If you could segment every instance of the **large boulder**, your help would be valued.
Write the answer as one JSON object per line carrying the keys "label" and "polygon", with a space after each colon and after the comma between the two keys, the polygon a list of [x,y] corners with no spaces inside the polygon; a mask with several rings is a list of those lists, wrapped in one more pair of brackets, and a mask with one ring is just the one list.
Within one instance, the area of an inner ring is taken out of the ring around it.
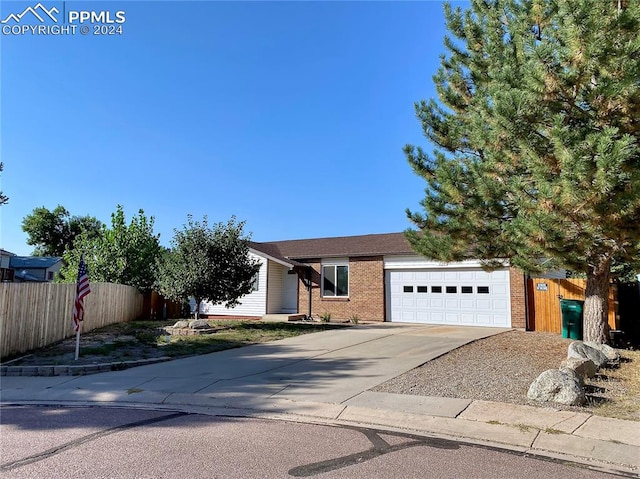
{"label": "large boulder", "polygon": [[189,321],[185,320],[178,320],[173,326],[174,329],[179,329],[188,328],[189,326]]}
{"label": "large boulder", "polygon": [[568,369],[572,370],[582,379],[594,377],[597,371],[597,367],[593,361],[589,359],[569,357],[560,364],[560,369]]}
{"label": "large boulder", "polygon": [[606,355],[598,349],[595,348],[580,341],[575,341],[570,344],[568,348],[568,358],[580,358],[592,360],[598,369],[604,366],[609,361]]}
{"label": "large boulder", "polygon": [[609,362],[613,364],[618,364],[620,359],[620,355],[618,351],[607,344],[603,344],[594,342],[584,342],[584,344],[588,346],[598,350],[604,354]]}
{"label": "large boulder", "polygon": [[531,385],[526,396],[532,400],[544,402],[551,402],[575,406],[583,405],[585,401],[585,396],[584,391],[581,386],[580,378],[571,369],[565,369],[561,370],[548,370],[541,373]]}
{"label": "large boulder", "polygon": [[189,326],[190,329],[197,329],[195,330],[202,329],[209,329],[212,327],[204,320],[199,319],[197,320],[190,321]]}

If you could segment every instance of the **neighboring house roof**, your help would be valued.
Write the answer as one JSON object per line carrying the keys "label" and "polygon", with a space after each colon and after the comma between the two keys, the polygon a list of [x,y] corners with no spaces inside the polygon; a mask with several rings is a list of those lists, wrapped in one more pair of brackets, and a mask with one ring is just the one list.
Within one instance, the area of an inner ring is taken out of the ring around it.
{"label": "neighboring house roof", "polygon": [[10,259],[9,267],[15,269],[48,269],[64,259],[61,257],[49,257],[27,256],[12,256]]}
{"label": "neighboring house roof", "polygon": [[0,254],[10,256],[15,256],[15,254],[1,248],[0,249]]}
{"label": "neighboring house roof", "polygon": [[387,234],[376,234],[356,236],[293,240],[259,243],[251,242],[251,248],[277,258],[289,260],[297,260],[339,257],[355,257],[416,254],[406,239],[404,233],[389,233]]}

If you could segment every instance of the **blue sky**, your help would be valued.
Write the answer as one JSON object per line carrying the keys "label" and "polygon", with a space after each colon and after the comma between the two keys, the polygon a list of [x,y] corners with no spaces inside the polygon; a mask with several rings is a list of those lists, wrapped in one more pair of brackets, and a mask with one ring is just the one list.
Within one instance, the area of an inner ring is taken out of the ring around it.
{"label": "blue sky", "polygon": [[[1,35],[1,156],[5,165],[1,188],[10,198],[9,204],[0,208],[0,247],[20,255],[32,252],[21,229],[21,220],[36,207],[63,205],[74,215],[92,215],[107,223],[117,204],[123,205],[128,221],[140,208],[155,219],[155,231],[161,234],[161,243],[168,246],[175,228],[181,228],[190,213],[198,220],[207,214],[210,222],[227,221],[232,214],[245,222],[255,241],[262,241],[391,232],[411,227],[403,211],[418,208],[426,184],[411,171],[401,149],[407,142],[428,147],[413,110],[413,102],[436,95],[431,76],[437,71],[445,31],[441,2],[256,2],[172,1],[41,2],[43,6],[61,11],[125,11],[126,18],[121,35]],[[1,19],[39,2],[4,2],[0,4]]]}

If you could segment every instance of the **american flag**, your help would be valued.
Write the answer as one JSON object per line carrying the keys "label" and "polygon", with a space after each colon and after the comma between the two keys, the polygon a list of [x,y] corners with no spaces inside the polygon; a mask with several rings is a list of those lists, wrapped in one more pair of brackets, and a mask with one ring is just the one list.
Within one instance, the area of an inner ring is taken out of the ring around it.
{"label": "american flag", "polygon": [[73,323],[74,331],[78,332],[80,327],[80,322],[83,321],[84,313],[84,306],[83,301],[85,296],[91,292],[88,277],[87,268],[82,256],[81,256],[78,273],[75,298],[73,310]]}

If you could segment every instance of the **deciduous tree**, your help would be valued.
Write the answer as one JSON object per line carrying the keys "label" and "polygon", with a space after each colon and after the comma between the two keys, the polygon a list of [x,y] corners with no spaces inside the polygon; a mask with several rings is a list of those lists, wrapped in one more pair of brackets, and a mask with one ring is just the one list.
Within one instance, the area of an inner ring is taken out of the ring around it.
{"label": "deciduous tree", "polygon": [[39,256],[63,256],[66,250],[72,248],[75,240],[82,232],[89,238],[95,238],[101,230],[103,224],[93,216],[71,216],[67,209],[59,204],[54,210],[50,211],[45,206],[36,208],[28,215],[23,218],[22,229],[28,235],[27,244],[35,246],[33,254]]}
{"label": "deciduous tree", "polygon": [[88,268],[90,281],[97,282],[108,282],[133,286],[142,291],[150,290],[156,281],[155,272],[155,265],[157,260],[161,255],[162,249],[159,243],[159,234],[153,233],[154,217],[147,218],[141,209],[127,226],[122,206],[118,205],[116,211],[111,216],[111,229],[104,224],[98,236],[93,238],[84,233],[77,239],[72,250],[67,250],[64,256],[66,265],[61,271],[62,281],[73,282],[77,273],[80,256],[83,255]]}
{"label": "deciduous tree", "polygon": [[[0,191],[0,206],[1,206],[8,203],[8,199],[10,199]],[[2,162],[0,162],[0,174],[3,170],[4,166]]]}
{"label": "deciduous tree", "polygon": [[249,256],[249,237],[243,234],[244,222],[237,223],[234,216],[226,223],[217,223],[210,227],[206,217],[200,222],[194,221],[190,215],[182,230],[174,230],[174,236],[171,243],[173,248],[158,263],[158,286],[161,294],[176,300],[182,300],[189,297],[196,298],[196,318],[199,312],[201,302],[205,300],[214,304],[223,304],[227,307],[233,307],[240,303],[240,298],[251,292],[260,264]]}
{"label": "deciduous tree", "polygon": [[529,273],[559,267],[586,273],[587,282],[584,315],[586,340],[607,342],[608,292],[612,259],[631,261],[640,254],[640,13],[639,1],[599,0],[472,0],[468,11],[445,5],[446,24],[450,34],[444,41],[446,52],[434,80],[439,98],[416,103],[416,111],[426,137],[436,148],[432,155],[409,144],[404,150],[414,171],[428,182],[422,212],[407,212],[418,229],[407,233],[410,241],[419,253],[448,262],[481,257],[490,269],[505,260]]}

